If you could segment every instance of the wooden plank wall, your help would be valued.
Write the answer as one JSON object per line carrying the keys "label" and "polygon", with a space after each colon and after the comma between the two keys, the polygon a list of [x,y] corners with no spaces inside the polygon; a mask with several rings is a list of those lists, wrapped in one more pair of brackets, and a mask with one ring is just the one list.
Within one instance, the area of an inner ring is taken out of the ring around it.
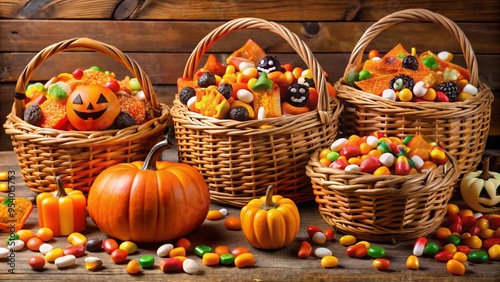
{"label": "wooden plank wall", "polygon": [[[366,29],[380,18],[396,11],[412,8],[425,8],[441,14],[456,22],[468,37],[477,57],[480,79],[492,88],[496,98],[492,107],[492,119],[488,148],[498,148],[500,133],[500,2],[496,0],[470,1],[452,0],[431,1],[339,0],[311,0],[272,1],[266,0],[242,1],[227,0],[221,1],[199,0],[195,1],[177,0],[166,1],[154,0],[93,0],[81,1],[59,0],[3,0],[0,4],[0,94],[3,101],[0,105],[0,123],[5,123],[5,117],[11,110],[15,83],[23,69],[38,51],[58,41],[76,37],[89,37],[115,46],[139,62],[155,86],[156,94],[161,102],[171,104],[175,93],[175,80],[181,76],[188,57],[199,41],[213,29],[230,20],[241,17],[257,17],[279,22],[298,35],[311,49],[319,62],[335,82],[342,76],[351,51]],[[446,50],[454,53],[455,63],[464,64],[461,47],[446,30],[429,23],[405,23],[396,25],[384,31],[371,42],[368,49],[378,49],[382,54],[400,42],[408,49],[415,47],[419,53],[428,50],[436,52]],[[61,72],[69,72],[78,67],[84,68],[97,65],[105,69],[115,71],[119,77],[130,74],[120,64],[103,55],[85,50],[58,53],[45,61],[33,74],[30,81],[44,81]],[[278,55],[281,61],[305,66],[293,49],[281,38],[267,31],[257,30],[240,30],[220,39],[206,52],[216,54],[220,59],[240,47],[249,37],[259,43],[268,53]],[[0,150],[11,150],[10,138],[2,131],[0,135]]]}

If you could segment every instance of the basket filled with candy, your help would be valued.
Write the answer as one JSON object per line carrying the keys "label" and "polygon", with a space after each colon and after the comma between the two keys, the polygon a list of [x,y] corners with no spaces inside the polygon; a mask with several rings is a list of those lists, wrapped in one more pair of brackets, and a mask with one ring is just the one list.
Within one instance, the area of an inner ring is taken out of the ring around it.
{"label": "basket filled with candy", "polygon": [[[5,132],[11,136],[12,142],[25,183],[33,191],[37,193],[56,190],[56,176],[60,177],[66,187],[88,192],[96,176],[107,167],[118,163],[144,159],[151,147],[164,137],[164,132],[171,120],[168,106],[158,102],[149,78],[135,61],[115,47],[89,38],[73,38],[53,44],[43,49],[30,61],[21,74],[16,84],[15,99],[12,109],[4,125]],[[90,50],[110,57],[123,65],[132,75],[119,80],[115,73],[103,70],[96,66],[85,69],[77,67],[69,72],[59,73],[44,84],[40,82],[30,83],[30,79],[35,71],[49,58],[64,51],[78,48]]]}
{"label": "basket filled with candy", "polygon": [[[340,127],[342,132],[346,137],[352,134],[365,135],[377,130],[392,136],[401,136],[421,134],[438,143],[459,162],[461,174],[475,170],[481,159],[489,130],[493,94],[489,88],[479,80],[476,57],[468,39],[460,28],[451,20],[439,14],[423,9],[410,9],[393,13],[381,19],[368,28],[354,47],[343,77],[335,84],[339,98],[345,106]],[[451,62],[453,55],[447,52],[433,52],[427,49],[420,53],[414,48],[410,50],[405,49],[402,44],[395,44],[394,48],[382,56],[364,59],[369,43],[384,30],[398,23],[413,21],[430,22],[443,28],[451,34],[460,44],[467,67],[463,67]]]}
{"label": "basket filled with candy", "polygon": [[[251,199],[265,195],[267,186],[273,184],[280,194],[300,202],[313,200],[310,188],[310,181],[305,174],[305,167],[312,153],[323,143],[335,138],[338,130],[338,118],[343,107],[335,97],[335,93],[322,68],[304,42],[296,35],[280,24],[256,18],[240,18],[228,22],[215,29],[199,42],[186,63],[183,76],[178,81],[178,93],[171,110],[178,150],[179,161],[193,166],[201,172],[209,185],[212,201],[238,206],[243,206]],[[308,67],[303,69],[279,61],[279,57],[268,54],[254,41],[249,39],[237,50],[231,54],[222,63],[210,53],[204,66],[198,66],[209,47],[227,34],[243,29],[257,29],[276,34],[286,41],[301,58]]]}
{"label": "basket filled with candy", "polygon": [[307,175],[311,178],[315,199],[319,206],[319,212],[326,222],[342,233],[353,235],[360,239],[374,241],[395,242],[412,239],[427,235],[439,227],[445,217],[448,203],[453,194],[454,187],[459,176],[458,162],[440,146],[420,135],[408,136],[402,138],[386,135],[381,132],[374,132],[366,136],[351,135],[346,138],[342,137],[316,151],[312,156],[306,168]]}

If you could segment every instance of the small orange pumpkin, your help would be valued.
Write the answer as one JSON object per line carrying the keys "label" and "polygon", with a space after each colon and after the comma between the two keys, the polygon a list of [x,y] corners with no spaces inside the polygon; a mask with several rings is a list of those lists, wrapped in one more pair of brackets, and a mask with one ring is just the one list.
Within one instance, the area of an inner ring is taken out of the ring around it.
{"label": "small orange pumpkin", "polygon": [[79,130],[85,130],[90,131],[103,130],[109,128],[114,122],[120,111],[120,103],[116,95],[108,88],[101,85],[86,85],[76,88],[69,96],[66,105],[66,110],[69,121],[73,126]]}
{"label": "small orange pumpkin", "polygon": [[88,199],[88,211],[90,216],[99,229],[107,235],[124,241],[128,240],[139,243],[162,242],[178,238],[193,231],[203,223],[208,213],[210,204],[209,189],[203,177],[196,169],[189,165],[175,162],[157,161],[163,149],[171,146],[167,139],[155,145],[149,153],[144,162],[140,161],[117,164],[106,169],[97,176],[89,192]]}

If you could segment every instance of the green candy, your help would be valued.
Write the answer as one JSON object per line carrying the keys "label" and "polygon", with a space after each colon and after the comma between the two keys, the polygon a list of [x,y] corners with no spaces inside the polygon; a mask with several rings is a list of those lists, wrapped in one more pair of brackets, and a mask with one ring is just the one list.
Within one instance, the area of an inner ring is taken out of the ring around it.
{"label": "green candy", "polygon": [[433,58],[435,57],[430,56],[423,59],[422,62],[425,66],[431,70],[435,69],[435,68],[439,67],[440,64]]}
{"label": "green candy", "polygon": [[370,246],[368,249],[368,255],[372,258],[376,259],[377,258],[381,258],[385,256],[386,252],[387,251],[383,248],[378,246]]}
{"label": "green candy", "polygon": [[271,92],[273,88],[273,81],[271,81],[268,77],[266,72],[261,72],[258,79],[257,80],[252,86],[252,91],[261,92]]}
{"label": "green candy", "polygon": [[371,78],[371,73],[367,70],[364,69],[359,72],[359,80],[365,80]]}
{"label": "green candy", "polygon": [[472,251],[467,255],[468,259],[469,262],[476,263],[483,263],[489,260],[489,258],[488,254],[484,251]]}
{"label": "green candy", "polygon": [[220,255],[220,263],[224,265],[229,265],[233,264],[235,259],[234,257],[235,256],[230,253],[228,253]]}
{"label": "green candy", "polygon": [[139,265],[143,268],[150,268],[154,266],[155,260],[153,256],[148,255],[144,255],[144,256],[139,257],[138,261]]}
{"label": "green candy", "polygon": [[204,257],[202,256],[205,255],[203,254],[212,252],[212,248],[206,245],[202,244],[201,245],[197,245],[194,249],[194,253],[200,257]]}
{"label": "green candy", "polygon": [[428,242],[424,248],[424,254],[430,256],[434,256],[435,254],[439,252],[439,248],[438,244],[437,244],[433,242]]}
{"label": "green candy", "polygon": [[450,235],[446,238],[446,242],[455,245],[455,246],[460,245],[461,241],[461,239],[460,235],[456,234],[452,234]]}
{"label": "green candy", "polygon": [[359,73],[355,71],[351,71],[349,72],[348,72],[345,78],[346,84],[353,87],[356,87],[355,81],[359,81]]}

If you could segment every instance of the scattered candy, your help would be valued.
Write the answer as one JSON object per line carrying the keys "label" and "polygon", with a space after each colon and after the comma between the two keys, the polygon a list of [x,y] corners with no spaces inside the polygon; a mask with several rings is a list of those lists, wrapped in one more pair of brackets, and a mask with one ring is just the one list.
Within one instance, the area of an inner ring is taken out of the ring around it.
{"label": "scattered candy", "polygon": [[319,247],[314,250],[314,255],[317,257],[322,258],[326,256],[330,256],[332,255],[332,251],[330,249],[323,247]]}
{"label": "scattered candy", "polygon": [[83,256],[85,253],[85,246],[83,245],[73,245],[75,246],[70,246],[64,249],[64,254],[67,255],[72,255],[78,258],[79,257]]}
{"label": "scattered candy", "polygon": [[31,257],[28,261],[29,266],[33,269],[42,269],[45,265],[46,261],[43,257],[37,256],[33,256],[35,257]]}
{"label": "scattered candy", "polygon": [[5,258],[7,257],[10,252],[10,250],[6,248],[2,247],[0,247],[0,259]]}
{"label": "scattered candy", "polygon": [[421,237],[417,239],[414,245],[413,251],[413,255],[417,256],[421,256],[424,252],[425,247],[427,243],[427,239],[425,237]]}
{"label": "scattered candy", "polygon": [[368,254],[370,257],[375,259],[384,257],[386,255],[386,251],[383,247],[375,246],[370,246],[368,249]]}
{"label": "scattered candy", "polygon": [[220,255],[220,263],[224,265],[232,265],[234,263],[235,259],[234,255],[230,253],[225,253]]}
{"label": "scattered candy", "polygon": [[61,248],[54,248],[46,253],[45,256],[46,261],[50,263],[55,262],[56,259],[60,257],[64,256],[64,250]]}
{"label": "scattered candy", "polygon": [[111,257],[113,261],[114,262],[118,264],[122,263],[126,260],[128,256],[128,252],[126,250],[122,249],[118,248],[120,249],[116,249],[111,253]]}
{"label": "scattered candy", "polygon": [[344,235],[339,239],[339,243],[344,246],[348,246],[352,245],[356,242],[356,238],[352,235]]}
{"label": "scattered candy", "polygon": [[218,210],[210,210],[207,215],[206,219],[209,220],[218,220],[224,218],[224,215]]}
{"label": "scattered candy", "polygon": [[169,273],[182,272],[183,270],[183,262],[181,259],[177,258],[164,258],[160,263],[160,269],[165,273]]}
{"label": "scattered candy", "polygon": [[240,230],[241,228],[241,221],[238,217],[230,216],[232,217],[227,217],[224,223],[225,227],[230,230]]}
{"label": "scattered candy", "polygon": [[256,262],[255,259],[254,255],[250,253],[243,253],[236,257],[234,262],[236,267],[239,268],[250,267],[254,266],[255,262]]}
{"label": "scattered candy", "polygon": [[128,241],[124,241],[119,245],[119,249],[121,249],[127,251],[128,254],[131,254],[137,251],[137,246],[134,242]]}
{"label": "scattered candy", "polygon": [[82,234],[78,232],[74,232],[70,234],[69,233],[67,240],[68,238],[68,242],[73,245],[85,245],[87,241],[87,238]]}
{"label": "scattered candy", "polygon": [[337,266],[339,261],[338,262],[338,258],[332,255],[328,255],[321,258],[321,266],[323,266],[325,268],[332,268]]}
{"label": "scattered candy", "polygon": [[40,253],[44,255],[45,255],[54,248],[53,247],[53,246],[49,244],[45,243],[41,245],[40,244],[39,251]]}
{"label": "scattered candy", "polygon": [[89,239],[85,244],[86,251],[87,250],[91,252],[99,252],[103,250],[103,243],[102,239]]}
{"label": "scattered candy", "polygon": [[316,232],[312,237],[312,241],[317,244],[324,244],[326,241],[326,237],[324,233],[322,232]]}
{"label": "scattered candy", "polygon": [[358,243],[350,246],[346,248],[346,253],[349,257],[358,258],[362,258],[368,255],[368,249],[366,245]]}
{"label": "scattered candy", "polygon": [[192,259],[191,259],[188,258],[183,261],[183,269],[185,273],[192,274],[196,274],[199,270],[199,265]]}
{"label": "scattered candy", "polygon": [[202,256],[206,253],[212,252],[212,248],[206,245],[202,244],[195,246],[194,251],[195,254],[200,257],[204,257]]}
{"label": "scattered candy", "polygon": [[66,268],[72,266],[76,264],[76,257],[73,255],[64,255],[64,256],[56,258],[54,262],[57,268]]}
{"label": "scattered candy", "polygon": [[312,246],[307,241],[303,240],[301,243],[300,247],[298,251],[298,257],[304,259],[310,257],[312,253]]}
{"label": "scattered candy", "polygon": [[379,270],[385,270],[389,268],[390,266],[390,261],[386,259],[382,258],[375,258],[372,263],[375,268]]}
{"label": "scattered candy", "polygon": [[186,256],[186,249],[183,247],[176,247],[169,251],[169,257],[181,257]]}
{"label": "scattered candy", "polygon": [[202,262],[204,265],[211,266],[219,264],[220,260],[220,258],[218,254],[211,252],[206,252],[208,253],[204,253],[202,258]]}
{"label": "scattered candy", "polygon": [[[141,269],[141,265],[140,264],[137,260],[133,259],[127,263],[126,270],[128,274],[133,275],[137,274],[139,273]],[[153,265],[154,263],[154,258],[153,260]],[[152,266],[151,264],[150,268]]]}
{"label": "scattered candy", "polygon": [[144,256],[139,257],[138,262],[141,267],[145,269],[153,267],[155,260],[153,256],[148,255],[144,255]]}
{"label": "scattered candy", "polygon": [[25,244],[22,240],[16,239],[18,240],[14,240],[10,242],[9,242],[8,246],[16,251],[19,251],[23,249],[25,245]]}
{"label": "scattered candy", "polygon": [[483,263],[489,260],[489,258],[488,253],[482,250],[478,250],[480,251],[474,251],[470,252],[467,256],[469,261],[473,263]]}
{"label": "scattered candy", "polygon": [[46,242],[52,239],[53,237],[53,232],[50,228],[46,227],[41,227],[36,233],[36,237],[40,239],[45,242]]}
{"label": "scattered candy", "polygon": [[119,246],[116,240],[110,238],[105,240],[104,240],[102,244],[102,248],[109,254],[110,254],[115,250],[119,248]]}
{"label": "scattered candy", "polygon": [[452,260],[447,261],[446,267],[448,271],[452,274],[457,275],[464,275],[465,271],[465,265],[461,262],[455,259],[450,259]]}
{"label": "scattered candy", "polygon": [[86,257],[85,260],[85,265],[86,269],[91,271],[95,271],[101,268],[103,264],[102,260],[100,258],[94,257]]}
{"label": "scattered candy", "polygon": [[418,257],[414,255],[409,255],[406,261],[406,264],[407,268],[414,270],[415,270],[419,269],[420,263],[419,264],[419,259]]}
{"label": "scattered candy", "polygon": [[171,244],[167,243],[160,246],[157,250],[157,255],[160,257],[166,257],[170,254],[168,253],[175,247]]}

